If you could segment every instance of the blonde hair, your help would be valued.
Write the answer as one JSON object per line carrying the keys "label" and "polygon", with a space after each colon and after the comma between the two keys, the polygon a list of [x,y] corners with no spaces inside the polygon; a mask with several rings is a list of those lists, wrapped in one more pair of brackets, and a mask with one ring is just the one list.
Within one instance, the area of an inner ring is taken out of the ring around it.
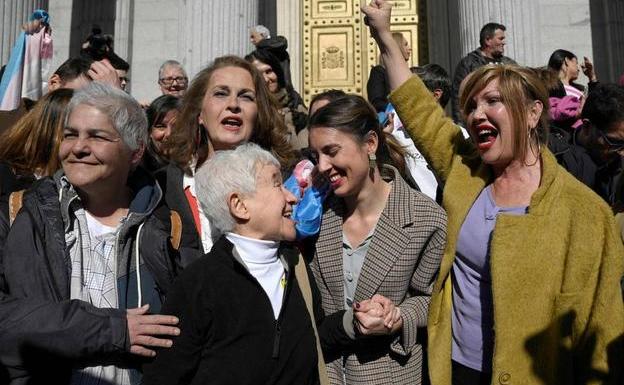
{"label": "blonde hair", "polygon": [[[478,69],[469,76],[461,91],[460,98],[460,105],[465,121],[474,106],[473,101],[476,94],[485,88],[492,81],[497,80],[502,103],[507,107],[511,120],[514,143],[513,152],[514,160],[524,161],[527,156],[527,147],[544,145],[547,141],[549,127],[548,122],[548,94],[544,85],[532,69],[522,67],[514,65],[487,65]],[[531,104],[535,101],[539,101],[544,105],[536,127],[529,127],[527,117]]]}

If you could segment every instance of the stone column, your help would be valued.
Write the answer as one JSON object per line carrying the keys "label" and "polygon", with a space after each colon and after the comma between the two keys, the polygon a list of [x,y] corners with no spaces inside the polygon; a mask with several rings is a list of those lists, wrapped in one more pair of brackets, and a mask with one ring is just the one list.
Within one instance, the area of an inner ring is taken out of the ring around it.
{"label": "stone column", "polygon": [[506,26],[507,45],[505,49],[505,55],[511,57],[520,64],[527,65],[543,65],[543,61],[537,50],[540,41],[539,28],[539,0],[525,0],[521,1],[511,0],[460,0],[458,4],[459,16],[459,37],[462,56],[479,47],[479,33],[482,26],[489,22],[497,22]]}
{"label": "stone column", "polygon": [[590,0],[591,16],[592,37],[594,53],[594,62],[597,74],[601,81],[612,82],[617,82],[619,78],[624,72],[624,0]]}
{"label": "stone column", "polygon": [[117,0],[116,4],[116,8],[114,38],[114,49],[116,54],[127,61],[131,63],[132,41],[132,31],[134,15],[134,0]]}
{"label": "stone column", "polygon": [[53,48],[53,59],[51,68],[51,72],[54,72],[63,62],[69,58],[70,54],[70,39],[71,33],[73,0],[50,0],[49,5],[50,23],[52,28]]}
{"label": "stone column", "polygon": [[4,65],[8,63],[11,51],[15,43],[16,39],[22,31],[21,25],[27,21],[35,9],[41,9],[48,10],[48,0],[3,0],[0,4],[0,16],[1,24],[0,31],[1,35],[0,44],[0,65]]}
{"label": "stone column", "polygon": [[180,57],[182,57],[188,73],[191,77],[217,57],[228,54],[243,56],[250,52],[249,35],[249,28],[257,24],[259,0],[213,0],[209,1],[197,0],[184,0],[185,6],[181,9],[178,44]]}
{"label": "stone column", "polygon": [[302,51],[301,42],[303,34],[302,27],[303,23],[301,9],[301,1],[283,0],[277,0],[277,35],[281,35],[287,38],[288,42],[288,50],[290,57],[290,65],[292,81],[293,86],[299,93],[303,93],[302,85],[303,81],[302,66]]}

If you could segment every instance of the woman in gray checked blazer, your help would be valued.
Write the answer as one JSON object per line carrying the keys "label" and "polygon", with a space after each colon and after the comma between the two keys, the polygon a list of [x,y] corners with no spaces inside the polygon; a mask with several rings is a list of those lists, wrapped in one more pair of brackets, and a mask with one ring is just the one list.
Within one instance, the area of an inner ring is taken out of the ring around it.
{"label": "woman in gray checked blazer", "polygon": [[[377,121],[375,110],[360,96],[348,95],[320,109],[311,117],[309,138],[311,151],[317,158],[319,172],[328,178],[332,191],[326,202],[320,231],[315,245],[307,249],[313,273],[321,295],[323,308],[326,314],[343,313],[343,324],[346,331],[352,335],[353,343],[339,352],[324,352],[331,384],[421,384],[426,372],[423,362],[423,346],[431,288],[438,270],[446,238],[446,214],[435,202],[419,192],[412,190],[401,177],[399,171],[387,163],[403,168],[404,162],[399,147],[386,137]],[[399,308],[400,317],[381,335],[370,335],[369,321],[360,310],[376,304],[380,294]]]}

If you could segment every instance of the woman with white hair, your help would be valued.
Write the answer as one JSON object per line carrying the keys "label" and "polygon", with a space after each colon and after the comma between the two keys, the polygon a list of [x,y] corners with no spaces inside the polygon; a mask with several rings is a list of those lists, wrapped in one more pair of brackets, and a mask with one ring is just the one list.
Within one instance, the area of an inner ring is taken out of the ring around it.
{"label": "woman with white hair", "polygon": [[3,261],[8,289],[12,296],[47,305],[54,303],[50,311],[30,313],[19,327],[26,329],[15,342],[20,351],[39,354],[24,366],[33,369],[29,376],[50,379],[51,371],[44,368],[46,362],[55,362],[53,382],[78,384],[98,381],[113,384],[139,383],[140,377],[127,353],[149,357],[154,355],[153,346],[172,346],[165,336],[178,334],[176,317],[146,314],[148,310],[158,311],[173,276],[173,270],[169,255],[168,234],[152,214],[162,197],[160,186],[145,172],[136,168],[141,160],[147,140],[147,120],[139,104],[122,91],[95,82],[75,93],[70,102],[59,153],[62,169],[53,176],[39,179],[25,195],[22,208],[9,232]]}
{"label": "woman with white hair", "polygon": [[[308,284],[299,281],[295,272],[299,257],[298,250],[280,241],[293,241],[296,235],[294,222],[291,217],[295,197],[283,186],[279,163],[273,155],[254,144],[244,144],[233,150],[216,152],[196,174],[198,198],[212,225],[224,235],[215,243],[210,252],[187,267],[174,285],[163,307],[164,311],[179,317],[181,334],[173,340],[173,347],[159,353],[155,361],[144,369],[144,384],[200,383],[223,384],[314,384],[319,382],[318,361],[314,330],[303,293]],[[315,301],[314,309],[321,343],[326,353],[354,342],[345,330],[353,327],[352,318],[345,317],[345,310],[324,318],[319,302]]]}

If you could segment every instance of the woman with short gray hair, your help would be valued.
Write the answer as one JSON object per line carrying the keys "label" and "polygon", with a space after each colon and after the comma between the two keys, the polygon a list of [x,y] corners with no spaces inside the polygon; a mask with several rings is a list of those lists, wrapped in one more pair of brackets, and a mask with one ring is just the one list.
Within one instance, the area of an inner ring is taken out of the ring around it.
{"label": "woman with short gray hair", "polygon": [[[74,94],[70,102],[59,153],[62,169],[53,176],[39,179],[25,195],[22,208],[15,220],[7,238],[4,261],[7,285],[13,296],[57,303],[59,317],[47,319],[43,314],[39,323],[45,323],[50,336],[43,332],[40,339],[23,338],[17,343],[26,345],[45,356],[32,362],[45,362],[61,352],[63,366],[57,374],[73,384],[90,383],[98,381],[114,384],[133,384],[141,381],[127,353],[150,357],[154,355],[153,347],[168,347],[172,342],[165,336],[178,334],[176,317],[146,314],[148,309],[157,313],[174,274],[171,262],[168,234],[153,214],[163,196],[160,187],[147,173],[138,168],[146,143],[146,119],[138,103],[122,91],[95,82]],[[62,331],[72,336],[66,342],[56,337]],[[34,366],[32,375],[44,370]],[[66,357],[78,357],[80,361],[73,361]],[[89,366],[80,368],[87,361]]]}
{"label": "woman with short gray hair", "polygon": [[[181,334],[174,339],[172,348],[159,353],[156,360],[144,369],[146,385],[180,383],[245,384],[315,384],[319,382],[319,367],[315,333],[312,322],[318,325],[318,335],[325,354],[334,354],[353,342],[345,330],[344,311],[325,317],[319,302],[301,293],[317,293],[316,286],[308,285],[306,265],[299,265],[299,251],[285,243],[296,239],[295,224],[291,217],[295,197],[283,186],[279,163],[273,155],[254,144],[243,144],[234,149],[216,152],[197,173],[198,198],[211,223],[224,234],[214,245],[210,252],[184,269],[167,298],[162,310],[179,317]],[[309,312],[313,308],[315,319]]]}

